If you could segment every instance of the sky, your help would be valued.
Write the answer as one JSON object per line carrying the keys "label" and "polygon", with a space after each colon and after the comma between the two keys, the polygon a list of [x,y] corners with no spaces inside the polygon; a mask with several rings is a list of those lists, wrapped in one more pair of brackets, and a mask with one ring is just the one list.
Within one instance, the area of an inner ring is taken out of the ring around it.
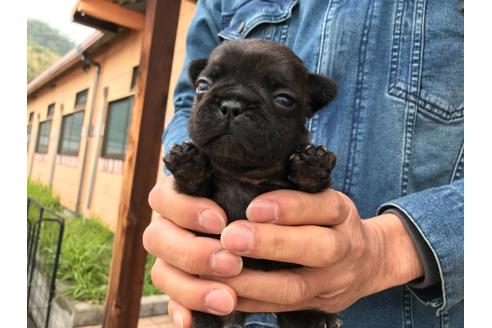
{"label": "sky", "polygon": [[42,1],[38,0],[26,0],[26,12],[28,18],[35,18],[41,20],[58,29],[76,43],[80,43],[96,30],[80,24],[74,23],[71,20],[71,13],[77,0],[46,0]]}

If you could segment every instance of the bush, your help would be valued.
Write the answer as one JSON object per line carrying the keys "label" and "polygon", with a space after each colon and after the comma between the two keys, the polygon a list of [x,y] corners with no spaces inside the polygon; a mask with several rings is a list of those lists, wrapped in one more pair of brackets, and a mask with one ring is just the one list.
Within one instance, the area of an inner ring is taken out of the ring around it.
{"label": "bush", "polygon": [[[95,217],[88,219],[79,214],[74,218],[65,220],[65,229],[59,266],[57,280],[69,286],[63,292],[68,296],[76,300],[87,301],[98,304],[105,300],[107,290],[109,269],[112,255],[113,233]],[[62,207],[58,199],[47,186],[28,181],[28,196],[36,200],[53,211],[60,211]],[[54,227],[46,224],[41,231],[39,249],[42,260],[47,258],[52,259],[54,243],[56,237]],[[154,261],[153,257],[147,256],[143,290],[143,295],[150,295],[161,294],[152,284],[150,278],[150,269]],[[34,221],[37,217],[37,211],[32,205],[27,217]],[[49,264],[43,263],[42,267],[49,268]]]}

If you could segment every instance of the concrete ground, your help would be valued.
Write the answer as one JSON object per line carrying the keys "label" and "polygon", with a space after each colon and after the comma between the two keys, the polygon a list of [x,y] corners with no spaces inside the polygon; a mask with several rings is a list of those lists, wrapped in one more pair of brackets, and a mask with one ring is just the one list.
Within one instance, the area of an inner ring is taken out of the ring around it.
{"label": "concrete ground", "polygon": [[[158,316],[143,318],[140,319],[138,324],[138,328],[173,328],[175,327],[168,315],[161,315],[163,316]],[[82,328],[100,328],[103,326],[99,325],[94,325],[96,326],[91,326],[79,327]]]}

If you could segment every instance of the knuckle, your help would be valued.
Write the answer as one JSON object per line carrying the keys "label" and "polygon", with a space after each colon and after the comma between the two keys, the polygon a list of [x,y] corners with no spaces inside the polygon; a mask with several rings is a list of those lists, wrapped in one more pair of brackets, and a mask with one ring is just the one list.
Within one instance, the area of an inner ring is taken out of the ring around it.
{"label": "knuckle", "polygon": [[326,267],[334,263],[334,253],[338,246],[335,243],[333,233],[328,230],[324,230],[320,234],[316,241],[312,243],[314,250],[314,254],[316,254],[318,263],[320,267]]}
{"label": "knuckle", "polygon": [[350,238],[345,236],[346,235],[338,235],[337,242],[336,240],[337,248],[337,259],[343,259],[350,255],[351,256],[352,256],[352,252],[355,250],[354,247],[358,247],[354,245],[353,240],[350,240]]}
{"label": "knuckle", "polygon": [[286,242],[285,237],[277,233],[274,233],[272,237],[273,241],[273,247],[269,247],[268,249],[270,249],[272,253],[272,258],[275,259],[281,259],[285,256],[282,255],[285,253],[285,248],[288,243]]}
{"label": "knuckle", "polygon": [[332,209],[334,216],[340,218],[344,213],[343,214],[343,210],[345,203],[345,199],[343,194],[337,191],[336,190],[335,194],[333,206],[333,209]]}
{"label": "knuckle", "polygon": [[348,217],[359,212],[357,210],[355,204],[350,197],[345,194],[341,192],[337,192],[339,196],[341,203],[341,209],[343,209],[346,216]]}
{"label": "knuckle", "polygon": [[306,282],[302,277],[302,276],[296,274],[294,277],[292,287],[292,292],[287,291],[285,297],[285,298],[287,305],[295,305],[302,302],[308,298],[308,286]]}
{"label": "knuckle", "polygon": [[185,251],[179,258],[180,263],[179,267],[184,271],[190,273],[195,274],[199,273],[197,269],[198,265],[199,267],[199,262],[195,257],[193,253],[189,251]]}
{"label": "knuckle", "polygon": [[366,249],[367,251],[366,245],[362,238],[357,237],[355,238],[354,238],[351,244],[350,250],[347,252],[350,252],[351,256],[355,257],[357,259],[363,258],[366,254]]}

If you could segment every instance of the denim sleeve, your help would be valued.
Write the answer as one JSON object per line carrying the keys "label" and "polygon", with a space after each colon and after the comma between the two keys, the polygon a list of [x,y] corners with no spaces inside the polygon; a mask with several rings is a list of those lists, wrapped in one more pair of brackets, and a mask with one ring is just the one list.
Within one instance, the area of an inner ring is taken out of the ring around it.
{"label": "denim sleeve", "polygon": [[464,180],[460,179],[448,185],[441,186],[405,196],[401,198],[393,200],[381,205],[378,210],[378,214],[392,208],[400,209],[421,235],[434,255],[439,271],[440,283],[423,289],[415,288],[410,284],[408,286],[415,295],[423,302],[437,309],[436,314],[437,316],[464,300]]}
{"label": "denim sleeve", "polygon": [[192,60],[202,58],[207,58],[213,49],[218,45],[220,41],[217,35],[220,31],[221,23],[221,0],[202,0],[197,3],[195,13],[190,25],[186,40],[186,53],[183,68],[174,90],[174,96],[173,100],[174,108],[174,115],[163,135],[164,153],[166,155],[172,145],[181,143],[189,138],[188,129],[188,121],[194,96],[194,88],[193,84],[188,77],[188,66]]}

